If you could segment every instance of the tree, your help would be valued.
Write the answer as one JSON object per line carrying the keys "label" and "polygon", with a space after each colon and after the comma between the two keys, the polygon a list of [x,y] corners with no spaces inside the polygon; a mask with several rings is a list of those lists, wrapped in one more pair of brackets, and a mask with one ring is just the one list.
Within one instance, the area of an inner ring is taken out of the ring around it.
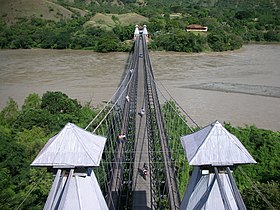
{"label": "tree", "polygon": [[131,40],[133,38],[134,26],[134,25],[125,26],[121,26],[119,25],[114,28],[113,27],[113,32],[117,35],[120,40],[120,41]]}
{"label": "tree", "polygon": [[48,110],[42,109],[37,109],[29,108],[31,109],[26,109],[20,112],[20,113],[17,118],[14,122],[12,127],[16,132],[20,132],[24,130],[24,129],[31,130],[33,126],[35,126],[43,128],[46,130],[46,133],[50,133],[54,124],[56,120],[53,116]]}
{"label": "tree", "polygon": [[[101,52],[105,53],[106,52],[112,52],[117,50],[118,48],[119,43],[120,45],[120,41],[114,36],[109,36],[109,35],[98,39],[96,46],[96,50],[97,52]],[[107,38],[110,37],[112,38]]]}
{"label": "tree", "polygon": [[4,125],[12,125],[15,120],[16,120],[19,113],[18,107],[17,103],[13,99],[9,97],[9,98],[6,105],[2,111],[0,113],[0,123]]}
{"label": "tree", "polygon": [[259,194],[254,187],[247,188],[247,189],[243,191],[242,196],[246,206],[253,210],[264,209],[269,209],[270,206],[265,202],[263,196],[265,196],[265,197],[275,209],[279,209],[280,207],[280,184],[277,182],[271,181],[273,182],[263,183],[258,183],[255,185],[262,195]]}
{"label": "tree", "polygon": [[40,96],[36,93],[31,93],[33,94],[30,94],[25,98],[24,103],[22,106],[22,109],[23,111],[29,109],[39,109],[41,105],[41,100]]}
{"label": "tree", "polygon": [[229,50],[233,50],[238,49],[242,47],[243,42],[242,38],[236,35],[232,34],[230,34],[229,36],[228,34],[228,39],[227,48],[225,49]]}
{"label": "tree", "polygon": [[48,139],[44,130],[42,127],[38,127],[34,126],[30,129],[22,129],[24,130],[16,133],[15,139],[20,146],[25,147],[25,150],[28,156],[28,158],[30,162],[35,159],[36,156],[42,148],[47,141]]}
{"label": "tree", "polygon": [[56,92],[48,91],[44,94],[43,93],[42,99],[41,108],[47,110],[52,114],[63,113],[69,113],[69,114],[74,112],[81,108],[81,106],[75,98],[75,100],[70,98],[65,94],[61,92],[57,91]]}
{"label": "tree", "polygon": [[236,12],[235,17],[236,18],[241,20],[251,18],[253,17],[253,15],[252,11],[245,10],[247,11],[244,10]]}
{"label": "tree", "polygon": [[239,49],[242,45],[243,41],[242,38],[236,35],[230,33],[220,32],[212,32],[207,36],[207,40],[208,44],[213,51],[223,51]]}
{"label": "tree", "polygon": [[273,41],[279,42],[280,40],[280,32],[278,31],[273,31],[271,30],[269,31],[264,34],[264,38],[265,40],[270,42]]}

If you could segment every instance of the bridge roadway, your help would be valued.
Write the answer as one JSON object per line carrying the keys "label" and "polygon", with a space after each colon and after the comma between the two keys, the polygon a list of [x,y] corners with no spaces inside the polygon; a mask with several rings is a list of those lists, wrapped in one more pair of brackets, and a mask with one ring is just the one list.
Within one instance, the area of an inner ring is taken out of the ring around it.
{"label": "bridge roadway", "polygon": [[133,205],[132,209],[136,210],[140,210],[151,209],[151,193],[150,174],[148,174],[144,180],[143,173],[143,164],[146,163],[149,167],[149,153],[147,133],[146,118],[146,111],[142,116],[139,114],[141,109],[145,107],[145,90],[144,86],[145,82],[144,70],[143,45],[139,44],[139,53],[138,72],[137,70],[138,76],[137,101],[137,111],[138,113],[136,117],[136,123],[135,144],[135,148],[134,152],[135,152],[134,162],[132,190],[133,200]]}
{"label": "bridge roadway", "polygon": [[[145,113],[141,118],[138,114],[136,121],[136,135],[133,180],[133,184],[132,188],[133,192],[133,209],[154,209],[161,208],[161,204],[158,205],[155,201],[156,197],[160,198],[163,194],[159,191],[157,195],[153,194],[155,189],[154,188],[156,183],[154,179],[159,179],[152,173],[158,170],[157,165],[152,163],[152,153],[162,151],[162,156],[164,163],[165,186],[167,190],[166,194],[169,201],[169,209],[174,210],[179,209],[180,200],[175,175],[171,161],[170,153],[167,141],[167,137],[164,123],[160,108],[160,106],[153,74],[147,47],[145,36],[140,36],[137,40],[139,39],[138,51],[139,55],[138,66],[138,78],[137,101],[137,109],[138,113],[143,107],[147,108]],[[149,173],[145,181],[141,175],[141,171],[145,162],[149,167]],[[152,151],[150,146],[152,141],[159,141],[161,148],[157,148],[156,151]]]}
{"label": "bridge roadway", "polygon": [[[150,116],[149,123],[150,128],[148,132],[153,133],[153,138],[148,140],[153,141],[157,140],[160,144],[161,148],[154,148],[152,152],[150,149],[150,153],[156,153],[161,152],[162,158],[164,165],[164,169],[166,194],[168,199],[169,205],[169,210],[175,210],[179,209],[180,205],[180,199],[176,179],[174,169],[171,161],[171,157],[169,148],[167,140],[167,136],[166,132],[165,125],[161,111],[160,106],[156,85],[153,74],[152,67],[149,56],[147,46],[145,41],[143,41],[144,55],[145,60],[146,82],[147,95],[146,97],[150,113],[150,115],[154,115],[154,117]],[[154,171],[158,171],[157,165],[158,164],[154,164]],[[158,195],[160,199],[163,195],[160,191]],[[161,203],[160,205],[155,208],[161,208]],[[158,138],[154,139],[155,135]],[[158,179],[158,176],[153,178]]]}
{"label": "bridge roadway", "polygon": [[[130,74],[130,79],[127,84],[126,94],[123,97],[129,96],[129,100],[124,100],[123,113],[121,131],[128,134],[127,130],[135,120],[134,135],[127,138],[126,143],[117,144],[115,162],[113,168],[113,174],[110,182],[111,194],[111,201],[107,201],[109,209],[115,210],[127,208],[136,210],[141,209],[160,209],[164,206],[162,199],[168,199],[169,209],[174,210],[179,209],[180,202],[175,175],[171,162],[163,118],[161,112],[155,83],[146,43],[145,37],[140,35],[135,42],[133,58],[131,65],[134,69]],[[122,161],[133,163],[133,167],[132,177],[124,177],[123,172],[128,170],[131,171],[131,168],[124,168],[124,162]],[[133,151],[127,151],[126,144],[133,141],[134,145]],[[135,153],[132,159],[124,159],[124,154],[129,152]],[[143,166],[145,162],[148,167],[148,174],[145,178],[143,175]],[[158,177],[159,170],[163,172],[164,180]],[[123,188],[123,183],[132,183],[128,188]],[[142,108],[145,108],[145,113],[141,116],[139,114]],[[163,165],[159,166],[158,160],[163,160]],[[158,186],[164,183],[164,191]],[[131,189],[131,193],[124,193],[124,191]],[[152,161],[155,157],[156,164]]]}

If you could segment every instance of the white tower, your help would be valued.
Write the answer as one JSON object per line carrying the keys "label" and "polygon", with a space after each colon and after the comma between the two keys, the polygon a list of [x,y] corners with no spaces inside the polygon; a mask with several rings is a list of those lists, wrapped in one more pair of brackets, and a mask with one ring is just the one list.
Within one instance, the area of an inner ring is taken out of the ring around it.
{"label": "white tower", "polygon": [[137,25],[135,25],[134,37],[134,41],[138,35],[139,37],[139,26]]}
{"label": "white tower", "polygon": [[231,168],[236,165],[247,164],[252,164],[257,163],[237,138],[226,130],[218,121],[217,121],[209,125],[194,133],[181,137],[181,141],[190,165],[194,166],[190,181],[181,204],[180,210],[196,210],[200,209],[207,210],[217,209],[222,210],[247,210],[233,178]]}
{"label": "white tower", "polygon": [[147,42],[148,40],[148,35],[147,26],[145,25],[143,25],[143,36],[144,34]]}
{"label": "white tower", "polygon": [[55,178],[43,210],[52,210],[54,209],[65,210],[71,209],[80,210],[86,209],[109,210],[92,168],[95,166],[99,166],[103,151],[106,142],[106,138],[91,133],[69,122],[59,133],[50,139],[32,163],[31,166],[44,167],[48,168],[56,174]]}

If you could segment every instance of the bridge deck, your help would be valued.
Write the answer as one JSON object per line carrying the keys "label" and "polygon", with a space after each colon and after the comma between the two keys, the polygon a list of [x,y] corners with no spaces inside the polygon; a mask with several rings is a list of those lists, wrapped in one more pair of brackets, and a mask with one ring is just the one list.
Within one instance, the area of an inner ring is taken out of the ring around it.
{"label": "bridge deck", "polygon": [[[144,162],[149,166],[148,145],[147,131],[146,120],[146,113],[142,117],[138,114],[136,118],[136,128],[135,151],[135,158],[133,176],[134,174],[133,181],[133,209],[136,210],[151,209],[151,205],[150,182],[150,177],[148,172],[148,174],[145,181],[142,172]],[[137,102],[137,112],[140,112],[141,108],[145,107],[144,101],[145,97],[144,82],[145,84],[144,70],[143,65],[144,67],[144,61],[142,57],[139,57],[138,74]],[[140,49],[140,55],[143,51],[143,49]]]}

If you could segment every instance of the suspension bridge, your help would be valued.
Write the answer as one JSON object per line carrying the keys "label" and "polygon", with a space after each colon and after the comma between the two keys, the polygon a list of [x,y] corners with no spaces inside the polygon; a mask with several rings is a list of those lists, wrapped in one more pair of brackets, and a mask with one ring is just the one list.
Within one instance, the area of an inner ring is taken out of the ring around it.
{"label": "suspension bridge", "polygon": [[[167,134],[162,111],[161,111],[159,99],[147,47],[147,42],[145,34],[135,37],[134,49],[131,55],[127,70],[116,94],[113,101],[111,113],[107,118],[107,130],[111,131],[111,139],[112,145],[106,147],[103,156],[109,155],[110,158],[105,157],[106,160],[111,160],[111,162],[102,162],[99,170],[108,170],[106,179],[104,181],[108,190],[106,197],[109,209],[157,209],[164,208],[179,209],[180,205],[180,198],[173,164],[171,160],[170,152],[167,140]],[[143,173],[143,165],[146,164],[149,172],[146,177]],[[98,172],[95,174],[103,174]],[[170,203],[166,203],[168,199]]]}
{"label": "suspension bridge", "polygon": [[[217,121],[200,130],[199,126],[195,122],[176,102],[161,83],[161,91],[158,84],[155,80],[147,46],[147,32],[145,26],[142,32],[136,26],[133,48],[129,56],[126,68],[118,88],[114,94],[85,129],[81,129],[71,124],[66,125],[64,129],[49,141],[33,162],[31,166],[42,166],[50,168],[56,176],[47,200],[44,209],[93,209],[109,209],[113,210],[126,209],[152,209],[200,209],[206,206],[209,197],[214,201],[207,206],[213,205],[219,209],[246,209],[232,177],[232,166],[247,163],[256,163],[239,141],[225,130]],[[223,142],[216,145],[219,138],[225,139],[227,148],[221,154],[216,148],[223,146]],[[186,191],[187,181],[191,170],[187,162],[192,163],[195,167]],[[206,156],[199,150],[208,144]],[[74,146],[69,146],[72,141]],[[194,138],[199,140],[193,142]]]}

